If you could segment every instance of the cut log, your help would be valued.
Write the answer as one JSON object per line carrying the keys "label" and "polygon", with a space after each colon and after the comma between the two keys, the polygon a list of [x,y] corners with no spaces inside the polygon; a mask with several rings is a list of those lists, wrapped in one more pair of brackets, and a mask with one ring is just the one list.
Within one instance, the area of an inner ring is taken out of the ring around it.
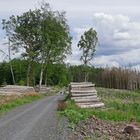
{"label": "cut log", "polygon": [[97,91],[95,90],[71,90],[71,93],[88,93],[86,94],[91,93],[97,93]]}
{"label": "cut log", "polygon": [[97,97],[97,93],[84,93],[80,94],[76,93],[75,95],[74,93],[70,95],[72,96],[70,97],[77,97],[90,96],[88,97],[96,95]]}
{"label": "cut log", "polygon": [[92,82],[71,82],[70,85],[79,85],[88,84],[92,84]]}
{"label": "cut log", "polygon": [[94,99],[98,98],[96,94],[95,96],[89,96],[77,97],[71,97],[72,100],[79,99]]}
{"label": "cut log", "polygon": [[44,85],[41,86],[39,90],[39,86],[38,84],[35,88],[35,90],[36,92],[45,93],[49,92],[51,89],[51,87],[48,87]]}
{"label": "cut log", "polygon": [[71,88],[77,88],[80,87],[78,88],[83,87],[81,88],[88,87],[95,87],[95,85],[93,84],[81,84],[77,85],[71,85]]}
{"label": "cut log", "polygon": [[100,100],[99,98],[94,98],[88,99],[90,98],[86,98],[84,99],[75,99],[73,100],[77,103],[82,103],[91,102],[94,103],[92,102],[96,103],[101,101]]}
{"label": "cut log", "polygon": [[104,103],[100,103],[102,102],[98,103],[94,103],[90,104],[92,103],[88,104],[82,103],[84,104],[81,103],[77,103],[75,104],[81,108],[99,108],[104,107]]}
{"label": "cut log", "polygon": [[5,96],[18,95],[22,95],[24,93],[14,92],[10,92],[0,91],[0,97],[1,95],[3,96],[7,95]]}
{"label": "cut log", "polygon": [[4,87],[1,87],[0,90],[0,95],[7,95],[20,94],[34,93],[35,93],[35,91],[33,87],[25,86],[18,86],[12,85],[8,85]]}
{"label": "cut log", "polygon": [[71,88],[71,90],[95,90],[95,87],[85,87],[87,88],[83,87],[85,88],[79,87],[81,88],[77,87],[73,87],[75,88]]}

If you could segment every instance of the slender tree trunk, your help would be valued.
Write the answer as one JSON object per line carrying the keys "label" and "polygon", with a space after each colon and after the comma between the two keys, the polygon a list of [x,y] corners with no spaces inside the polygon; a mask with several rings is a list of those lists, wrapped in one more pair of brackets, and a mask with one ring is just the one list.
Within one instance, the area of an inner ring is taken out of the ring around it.
{"label": "slender tree trunk", "polygon": [[15,86],[15,79],[12,65],[11,60],[11,53],[10,40],[9,41],[8,51],[9,53],[9,59],[10,69],[12,77],[13,83]]}
{"label": "slender tree trunk", "polygon": [[39,91],[40,91],[42,84],[43,79],[44,67],[44,63],[42,61],[41,68],[40,76],[39,87]]}
{"label": "slender tree trunk", "polygon": [[41,89],[43,77],[43,69],[41,69],[40,76],[39,87],[39,91]]}
{"label": "slender tree trunk", "polygon": [[87,82],[86,75],[86,71],[85,73],[84,82]]}
{"label": "slender tree trunk", "polygon": [[29,86],[30,78],[30,73],[31,65],[30,61],[29,61],[27,73],[27,86]]}
{"label": "slender tree trunk", "polygon": [[87,82],[88,80],[88,74],[89,73],[85,72],[85,76],[84,81]]}
{"label": "slender tree trunk", "polygon": [[86,57],[84,61],[84,66],[85,74],[84,81],[87,82],[87,62]]}
{"label": "slender tree trunk", "polygon": [[33,86],[34,87],[35,87],[36,81],[35,68],[33,63],[32,77],[32,80],[33,84],[32,82]]}
{"label": "slender tree trunk", "polygon": [[45,86],[47,86],[47,72],[46,70],[45,79]]}

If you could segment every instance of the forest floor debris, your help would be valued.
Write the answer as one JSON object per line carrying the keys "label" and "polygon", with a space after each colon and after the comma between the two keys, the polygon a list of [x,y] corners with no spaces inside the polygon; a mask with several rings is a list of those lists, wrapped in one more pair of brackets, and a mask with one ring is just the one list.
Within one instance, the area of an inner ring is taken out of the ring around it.
{"label": "forest floor debris", "polygon": [[115,89],[97,88],[98,93],[101,98],[102,96],[102,99],[105,104],[105,109],[82,109],[77,107],[74,102],[68,99],[65,103],[61,104],[61,107],[59,104],[60,115],[61,113],[64,117],[68,118],[70,124],[69,124],[73,131],[73,134],[70,140],[140,140],[140,111],[139,113],[140,107],[140,95],[139,91],[135,91],[121,90]]}
{"label": "forest floor debris", "polygon": [[[111,122],[99,119],[93,116],[88,119],[81,121],[77,124],[74,130],[74,134],[73,135],[72,140],[140,140],[140,124],[134,123],[128,124],[124,122],[118,122],[120,123],[115,122]],[[126,127],[127,128],[127,130],[129,125],[129,130],[126,131]],[[131,125],[131,129],[130,127]]]}

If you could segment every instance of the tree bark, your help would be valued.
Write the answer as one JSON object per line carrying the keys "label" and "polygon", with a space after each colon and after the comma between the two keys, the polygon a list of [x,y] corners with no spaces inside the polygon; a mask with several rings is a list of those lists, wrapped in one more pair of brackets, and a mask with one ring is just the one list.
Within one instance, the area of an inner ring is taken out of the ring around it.
{"label": "tree bark", "polygon": [[10,69],[12,77],[13,83],[15,86],[15,79],[12,65],[11,60],[11,53],[10,40],[9,41],[8,51],[9,53],[9,59]]}
{"label": "tree bark", "polygon": [[87,82],[88,80],[88,74],[89,73],[85,72],[85,77],[84,81]]}
{"label": "tree bark", "polygon": [[47,71],[46,69],[45,80],[45,86],[47,86]]}
{"label": "tree bark", "polygon": [[27,73],[27,86],[29,86],[30,77],[30,73],[31,65],[30,61],[29,61]]}
{"label": "tree bark", "polygon": [[40,76],[39,87],[39,91],[40,91],[42,84],[43,79],[44,67],[44,63],[42,61],[41,68]]}

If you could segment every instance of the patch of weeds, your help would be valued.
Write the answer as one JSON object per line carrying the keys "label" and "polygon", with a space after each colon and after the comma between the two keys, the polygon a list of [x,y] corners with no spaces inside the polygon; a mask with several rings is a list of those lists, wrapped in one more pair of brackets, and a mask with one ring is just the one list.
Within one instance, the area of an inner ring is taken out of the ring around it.
{"label": "patch of weeds", "polygon": [[67,105],[64,101],[59,101],[57,110],[60,111],[64,111],[66,109]]}
{"label": "patch of weeds", "polygon": [[132,117],[133,119],[133,115],[132,114],[117,110],[111,109],[109,109],[104,111],[100,110],[97,110],[93,111],[93,113],[96,117],[101,119],[103,120],[116,121],[114,122],[125,121],[130,121],[131,119]]}
{"label": "patch of weeds", "polygon": [[14,96],[10,97],[10,99],[4,103],[2,104],[0,104],[0,114],[14,108],[20,105],[21,105],[32,102],[33,101],[41,98],[45,96],[37,94],[36,94],[29,94],[27,95],[19,96],[14,99],[13,100]]}
{"label": "patch of weeds", "polygon": [[70,126],[72,128],[74,128],[77,123],[82,120],[84,120],[94,114],[93,113],[90,109],[85,109],[79,108],[76,106],[74,101],[70,100],[69,100],[67,101],[66,102],[66,108],[62,111],[60,111],[60,114],[63,116],[67,117],[70,123],[69,127]]}
{"label": "patch of weeds", "polygon": [[102,98],[102,100],[105,104],[106,108],[111,108],[103,111],[97,110],[94,112],[95,116],[96,116],[102,119],[116,121],[131,121],[129,120],[133,119],[138,122],[140,122],[140,111],[139,113],[140,107],[140,94],[137,92],[125,90],[111,89],[101,88],[97,88],[98,93]]}
{"label": "patch of weeds", "polygon": [[108,137],[103,135],[104,136],[98,137],[94,136],[89,138],[88,137],[83,140],[109,140],[109,138]]}
{"label": "patch of weeds", "polygon": [[66,105],[63,104],[61,108],[62,108],[60,112],[61,115],[67,117],[70,123],[71,128],[74,128],[75,124],[77,124],[79,121],[84,120],[89,117],[94,115],[98,118],[105,120],[118,122],[135,120],[135,121],[140,122],[140,102],[139,104],[140,98],[140,94],[136,92],[132,91],[122,90],[111,89],[101,88],[97,88],[98,94],[102,99],[102,100],[105,104],[106,109],[102,110],[103,109],[85,109],[79,108],[74,104],[76,103],[68,98],[65,102],[66,102]]}
{"label": "patch of weeds", "polygon": [[21,105],[32,102],[33,101],[40,99],[44,97],[48,96],[48,94],[24,94],[26,95],[16,96],[18,95],[4,96],[0,98],[0,114],[1,114],[14,108]]}

